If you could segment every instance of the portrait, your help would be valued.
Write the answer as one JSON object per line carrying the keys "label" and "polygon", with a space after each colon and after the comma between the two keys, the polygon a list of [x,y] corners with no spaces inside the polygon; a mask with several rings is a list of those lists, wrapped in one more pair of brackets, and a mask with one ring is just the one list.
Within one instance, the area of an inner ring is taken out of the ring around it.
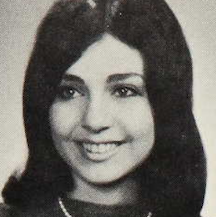
{"label": "portrait", "polygon": [[[194,43],[198,40],[198,53],[202,54],[211,34],[210,33],[203,46],[195,35],[199,33],[199,26],[187,31],[187,23],[191,13],[196,10],[201,10],[202,3],[193,9],[188,8],[196,3],[187,3],[185,15],[180,3],[162,0],[60,0],[54,1],[48,0],[44,3],[3,3],[2,10],[9,21],[3,23],[5,30],[2,34],[3,50],[7,55],[2,65],[3,87],[2,109],[3,125],[9,139],[2,138],[2,170],[2,203],[0,207],[0,216],[5,217],[19,216],[36,217],[54,216],[65,217],[96,217],[100,216],[133,217],[211,217],[213,211],[207,209],[213,204],[215,194],[209,193],[214,187],[215,178],[212,172],[215,163],[211,164],[210,152],[215,154],[212,142],[215,120],[213,114],[216,102],[213,96],[215,79],[213,71],[206,72],[208,68],[203,67],[200,75],[197,69],[203,56],[196,56]],[[30,4],[33,10],[29,15],[22,15],[22,28],[17,30],[19,23],[14,21],[21,16],[17,8],[21,7],[23,12]],[[204,112],[203,118],[211,116],[211,127],[204,128],[202,116]],[[7,73],[8,63],[14,64],[13,71],[17,68],[20,73]],[[10,94],[16,84],[20,93],[9,99]],[[10,46],[11,50],[7,53],[7,41],[12,35],[14,40]],[[207,99],[205,92],[200,98],[201,88],[204,92],[207,84],[210,86]],[[199,102],[210,101],[210,106],[202,105],[199,111]],[[26,40],[25,47],[20,49],[19,45]],[[211,9],[210,1],[205,7]],[[30,20],[32,13],[37,18]],[[204,23],[207,18],[199,19]],[[211,133],[205,134],[208,128]],[[21,54],[22,49],[27,53]],[[20,56],[23,61],[19,62]]]}

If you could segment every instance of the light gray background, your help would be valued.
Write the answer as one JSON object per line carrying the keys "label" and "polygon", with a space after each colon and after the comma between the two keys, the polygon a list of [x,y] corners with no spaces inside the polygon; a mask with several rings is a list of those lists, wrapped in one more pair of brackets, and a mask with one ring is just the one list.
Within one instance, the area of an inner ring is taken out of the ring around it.
{"label": "light gray background", "polygon": [[[54,0],[33,1],[25,0],[1,0],[0,3],[0,106],[0,190],[9,176],[16,168],[22,169],[27,155],[27,151],[22,119],[22,89],[24,74],[30,52],[33,44],[35,32],[39,22]],[[176,14],[183,28],[190,46],[194,64],[194,112],[197,122],[205,147],[208,163],[208,171],[207,190],[204,207],[202,213],[204,217],[216,217],[216,159],[215,161],[216,151],[215,137],[216,131],[216,99],[215,95],[216,91],[216,20],[216,9],[215,0],[167,0],[167,1]]]}

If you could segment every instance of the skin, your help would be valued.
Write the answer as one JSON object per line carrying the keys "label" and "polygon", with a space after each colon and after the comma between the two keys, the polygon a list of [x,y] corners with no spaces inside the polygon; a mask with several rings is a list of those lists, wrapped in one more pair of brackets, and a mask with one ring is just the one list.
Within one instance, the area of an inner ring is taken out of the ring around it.
{"label": "skin", "polygon": [[[154,143],[154,127],[153,116],[146,91],[144,78],[145,74],[145,64],[142,57],[138,51],[121,42],[109,34],[105,34],[101,40],[96,42],[88,48],[77,62],[68,68],[60,84],[58,94],[49,111],[51,131],[55,147],[59,153],[71,168],[75,182],[75,190],[69,193],[70,197],[92,202],[97,203],[111,204],[116,203],[131,203],[137,198],[138,184],[136,180],[132,177],[131,172],[146,160],[150,153]],[[113,149],[102,153],[97,153],[86,150],[84,144],[92,148],[91,144],[99,146],[104,143],[112,143]]]}

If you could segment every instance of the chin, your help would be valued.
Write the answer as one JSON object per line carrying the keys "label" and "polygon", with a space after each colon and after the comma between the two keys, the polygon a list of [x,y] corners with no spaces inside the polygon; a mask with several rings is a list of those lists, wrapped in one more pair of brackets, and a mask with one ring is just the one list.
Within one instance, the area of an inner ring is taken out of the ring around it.
{"label": "chin", "polygon": [[114,171],[110,171],[110,174],[108,171],[104,171],[101,173],[88,173],[88,174],[85,179],[88,182],[94,185],[102,186],[106,185],[109,186],[117,184],[123,182],[129,176],[130,172],[125,174],[122,174],[118,172],[114,173],[112,172]]}
{"label": "chin", "polygon": [[90,176],[85,180],[88,181],[90,183],[92,183],[94,185],[111,185],[113,182],[113,184],[117,182],[122,178],[118,176],[108,176],[108,174],[105,178],[105,176],[95,176],[97,177],[93,176],[94,177]]}

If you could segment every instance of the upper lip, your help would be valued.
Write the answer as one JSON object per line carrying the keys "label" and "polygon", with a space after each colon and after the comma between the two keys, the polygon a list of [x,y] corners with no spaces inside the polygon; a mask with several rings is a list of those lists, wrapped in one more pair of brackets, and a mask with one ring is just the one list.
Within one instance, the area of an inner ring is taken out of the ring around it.
{"label": "upper lip", "polygon": [[76,142],[81,143],[95,144],[99,144],[97,145],[102,144],[111,144],[116,143],[114,144],[119,144],[119,145],[126,142],[127,141],[119,140],[121,141],[117,140],[110,140],[106,141],[108,140],[104,141],[97,141],[86,139],[82,140],[76,140]]}

